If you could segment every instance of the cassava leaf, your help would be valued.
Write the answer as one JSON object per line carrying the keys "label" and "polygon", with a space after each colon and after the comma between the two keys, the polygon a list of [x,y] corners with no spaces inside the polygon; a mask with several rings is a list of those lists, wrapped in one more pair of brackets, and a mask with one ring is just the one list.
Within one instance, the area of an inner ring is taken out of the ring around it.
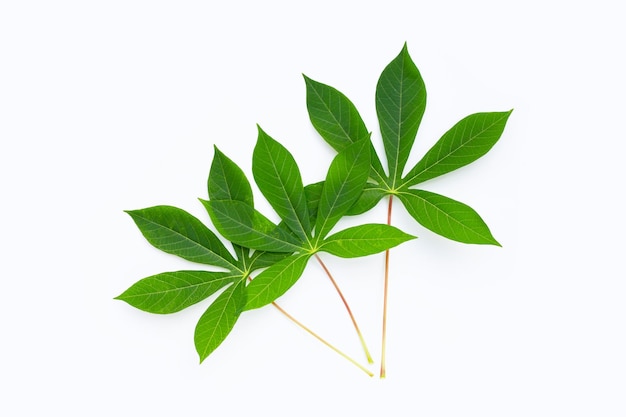
{"label": "cassava leaf", "polygon": [[312,124],[326,142],[330,144],[335,150],[340,151],[350,144],[362,140],[369,139],[369,133],[362,119],[353,103],[343,94],[334,88],[311,79],[303,74],[306,86],[306,102],[308,111]]}
{"label": "cassava leaf", "polygon": [[[341,151],[350,144],[363,140],[370,141],[370,134],[356,108],[352,102],[342,93],[332,87],[316,81],[303,74],[306,85],[306,101],[308,113],[312,124],[325,141],[337,151]],[[371,152],[371,163],[374,177],[380,179],[384,178],[384,169],[370,142]]]}
{"label": "cassava leaf", "polygon": [[319,182],[307,185],[304,189],[309,213],[310,224],[315,224],[317,216],[317,213],[322,192],[324,185],[324,181]]}
{"label": "cassava leaf", "polygon": [[405,233],[392,226],[381,224],[366,224],[349,228],[336,233],[326,238],[320,250],[341,257],[347,258],[360,257],[378,253],[415,238],[416,237]]}
{"label": "cassava leaf", "polygon": [[436,233],[449,239],[465,243],[500,245],[492,235],[488,227],[479,215],[469,206],[441,195],[422,190],[408,190],[399,194],[400,199],[411,216],[423,226]]}
{"label": "cassava leaf", "polygon": [[259,269],[266,268],[273,265],[279,261],[291,255],[291,253],[283,252],[275,252],[255,251],[250,260],[250,270],[253,271]]}
{"label": "cassava leaf", "polygon": [[287,225],[301,240],[305,241],[310,237],[311,227],[309,223],[309,216],[304,189],[299,169],[293,157],[287,149],[268,135],[259,127],[258,132],[258,139],[253,154],[252,172],[256,183],[267,200],[281,218]]}
{"label": "cassava leaf", "polygon": [[195,329],[194,340],[196,348],[200,358],[201,363],[223,342],[234,326],[246,303],[246,291],[245,280],[241,280],[237,283],[232,285],[222,292],[208,308],[199,320]]}
{"label": "cassava leaf", "polygon": [[373,208],[386,194],[386,191],[376,184],[367,183],[364,188],[363,191],[357,200],[350,208],[345,214],[349,216],[358,215],[366,212]]}
{"label": "cassava leaf", "polygon": [[208,212],[217,230],[227,239],[239,245],[257,250],[276,252],[295,252],[301,248],[297,239],[285,232],[283,228],[277,226],[252,207],[240,201],[222,200],[213,200],[209,201],[201,200]]}
{"label": "cassava leaf", "polygon": [[167,253],[173,254],[193,262],[217,266],[231,270],[237,262],[212,231],[196,218],[182,209],[170,206],[156,206],[140,210],[126,211],[132,218],[148,242],[157,248]]}
{"label": "cassava leaf", "polygon": [[460,168],[476,160],[488,152],[495,144],[501,136],[512,110],[507,112],[476,113],[466,117],[460,121],[444,134],[441,138],[407,174],[403,182],[404,187],[412,186]]}
{"label": "cassava leaf", "polygon": [[318,239],[326,236],[337,222],[346,213],[359,197],[368,178],[370,162],[368,141],[363,140],[350,145],[338,153],[330,165],[319,202],[315,229],[315,233]]}
{"label": "cassava leaf", "polygon": [[300,278],[311,254],[296,254],[278,262],[259,274],[258,276],[251,281],[247,288],[248,298],[245,309],[248,310],[259,308],[271,303],[286,292]]}
{"label": "cassava leaf", "polygon": [[376,109],[386,155],[389,167],[389,176],[395,185],[400,179],[411,149],[426,106],[426,89],[420,73],[409,55],[406,43],[401,52],[383,71],[379,79],[376,89]]}
{"label": "cassava leaf", "polygon": [[252,206],[254,205],[253,200],[253,194],[250,184],[242,170],[216,147],[214,147],[214,157],[211,166],[207,183],[208,189],[208,195],[211,200],[231,200],[240,201]]}
{"label": "cassava leaf", "polygon": [[242,273],[199,271],[178,271],[163,273],[144,278],[134,284],[115,299],[123,300],[134,307],[147,312],[159,314],[167,314],[177,312],[205,299],[224,286],[233,282]]}
{"label": "cassava leaf", "polygon": [[250,254],[250,249],[236,244],[234,244],[231,242],[238,260],[242,265],[245,270],[245,265],[249,262]]}

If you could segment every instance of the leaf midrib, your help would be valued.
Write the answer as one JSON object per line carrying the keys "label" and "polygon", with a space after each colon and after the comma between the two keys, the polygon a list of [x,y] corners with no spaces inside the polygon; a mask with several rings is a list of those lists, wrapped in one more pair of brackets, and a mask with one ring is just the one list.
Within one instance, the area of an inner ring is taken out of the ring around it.
{"label": "leaf midrib", "polygon": [[409,187],[413,185],[416,185],[424,181],[421,181],[416,183],[408,184],[435,166],[440,164],[444,160],[448,158],[453,153],[464,147],[469,143],[476,139],[476,137],[492,127],[505,117],[506,117],[506,112],[504,116],[499,118],[476,134],[472,136],[467,140],[451,150],[442,157],[439,158],[432,163],[427,166],[419,172],[409,178],[405,178],[400,186],[401,187]]}
{"label": "leaf midrib", "polygon": [[[282,179],[279,181],[280,189],[282,190],[286,200],[293,214],[300,229],[300,231],[304,237],[306,242],[309,242],[310,235],[310,231],[311,230],[307,231],[302,223],[302,222],[294,205],[293,205],[286,188],[284,186]],[[281,178],[280,174],[275,163],[275,159],[272,157],[270,160],[271,165],[277,178]],[[267,153],[273,156],[271,151],[265,143],[265,149]]]}
{"label": "leaf midrib", "polygon": [[[166,227],[161,224],[155,222],[142,216],[138,216],[144,220],[151,224],[158,226],[160,228],[167,230],[189,242],[192,242],[200,248],[204,249],[207,252],[213,254],[218,258],[223,260],[227,264],[233,267],[233,269],[239,271],[238,266],[234,264],[222,256],[203,245],[200,242],[196,241],[169,227]],[[219,264],[215,266],[220,266]]]}
{"label": "leaf midrib", "polygon": [[[249,305],[253,305],[252,301],[258,299],[261,295],[266,293],[267,288],[270,288],[275,281],[279,279],[279,277],[283,275],[288,268],[292,267],[293,264],[299,260],[304,257],[309,257],[314,254],[312,253],[303,254],[295,255],[293,261],[286,265],[280,273],[274,275],[274,277],[269,281],[265,287],[262,292],[258,292],[255,296],[247,299],[246,304]],[[251,281],[254,282],[254,279]]]}
{"label": "leaf midrib", "polygon": [[[484,239],[488,241],[495,241],[495,239],[491,236],[481,234],[476,232],[469,228],[460,221],[451,216],[441,209],[436,205],[430,202],[418,195],[410,192],[399,192],[398,194],[400,197],[404,195],[412,196],[417,198],[425,204],[430,206],[437,210],[443,216],[447,219],[455,224],[459,225],[466,234],[469,232]],[[421,191],[419,190],[411,190],[414,191]]]}
{"label": "leaf midrib", "polygon": [[[333,203],[330,207],[328,214],[321,225],[318,232],[319,234],[316,240],[318,244],[330,231],[330,229],[323,234],[320,232],[325,230],[327,224],[331,218],[332,211],[337,205],[338,200],[339,202],[339,197],[347,185],[350,175],[356,168],[357,164],[353,163],[348,171],[346,175],[346,181],[342,181],[340,187],[338,191],[334,196]],[[359,155],[354,159],[356,159],[360,156],[360,152]],[[326,180],[325,185],[326,187],[327,182]],[[318,210],[318,217],[319,215],[319,208]]]}
{"label": "leaf midrib", "polygon": [[[228,297],[225,301],[223,307],[219,312],[219,316],[215,323],[220,323],[225,314],[225,312],[229,306],[230,302],[235,295],[236,287],[240,283],[234,283],[230,286],[224,291],[231,291]],[[218,331],[219,326],[215,325],[217,326],[213,326],[212,330],[210,333],[210,337],[204,339],[209,342],[213,340],[217,331]],[[205,343],[205,350],[204,348],[201,356],[205,358],[208,357],[207,351],[209,350],[206,346],[210,343]]]}
{"label": "leaf midrib", "polygon": [[[151,292],[146,292],[138,294],[128,296],[124,296],[123,299],[130,299],[138,297],[143,297],[151,295],[157,295],[166,294],[178,291],[183,291],[189,289],[196,288],[207,285],[222,281],[227,281],[231,279],[239,276],[239,274],[235,274],[233,275],[227,276],[211,281],[202,282],[202,283],[183,286],[161,291]],[[169,283],[165,280],[159,280],[164,283]]]}

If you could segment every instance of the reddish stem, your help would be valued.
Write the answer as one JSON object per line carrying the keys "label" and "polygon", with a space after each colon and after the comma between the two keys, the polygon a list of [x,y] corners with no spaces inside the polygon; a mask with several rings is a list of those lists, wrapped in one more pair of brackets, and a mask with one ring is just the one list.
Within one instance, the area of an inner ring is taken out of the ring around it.
{"label": "reddish stem", "polygon": [[337,283],[328,269],[320,257],[316,253],[315,257],[322,267],[331,281],[342,301],[350,317],[354,327],[357,333],[369,363],[373,363],[373,360],[368,349],[363,336],[361,332],[354,316],[350,308],[348,303],[339,287]]}

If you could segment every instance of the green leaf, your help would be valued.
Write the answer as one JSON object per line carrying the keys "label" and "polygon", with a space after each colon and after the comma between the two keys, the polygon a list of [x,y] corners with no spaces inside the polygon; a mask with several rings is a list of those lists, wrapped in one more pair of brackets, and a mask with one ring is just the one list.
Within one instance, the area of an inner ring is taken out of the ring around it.
{"label": "green leaf", "polygon": [[214,147],[214,155],[207,184],[208,186],[208,195],[211,200],[231,200],[240,201],[252,206],[254,205],[253,200],[253,193],[250,184],[242,170],[216,147]]}
{"label": "green leaf", "polygon": [[488,227],[479,215],[469,206],[444,196],[423,190],[408,190],[398,195],[410,215],[423,226],[436,233],[449,239],[465,243],[500,245],[492,235]]}
{"label": "green leaf", "polygon": [[245,263],[249,261],[250,255],[250,250],[249,248],[238,245],[231,242],[232,245],[236,255],[237,259],[240,263],[245,269]]}
{"label": "green leaf", "polygon": [[205,299],[227,284],[232,283],[235,278],[242,274],[227,272],[189,271],[177,271],[158,274],[143,279],[137,282],[116,298],[124,301],[134,307],[147,312],[159,314],[167,314],[177,312]]}
{"label": "green leaf", "polygon": [[155,247],[167,253],[173,254],[193,262],[217,266],[231,270],[235,267],[236,261],[215,234],[196,218],[182,209],[170,206],[157,206],[139,210],[125,211],[131,216],[145,238]]}
{"label": "green leaf", "polygon": [[337,154],[329,168],[320,199],[317,215],[315,232],[318,239],[325,237],[342,216],[346,213],[359,197],[368,178],[370,163],[370,155],[368,142],[365,140],[352,144]]}
{"label": "green leaf", "polygon": [[362,140],[369,139],[369,133],[362,119],[353,103],[343,94],[334,88],[311,79],[303,74],[306,86],[306,100],[307,108],[311,122],[322,138],[336,150],[340,151],[350,144]]}
{"label": "green leaf", "polygon": [[349,228],[336,233],[328,237],[321,246],[320,251],[328,252],[336,256],[347,258],[360,257],[378,253],[398,245],[416,237],[405,233],[392,226],[381,224],[366,224]]}
{"label": "green leaf", "polygon": [[324,185],[323,181],[307,185],[304,189],[309,213],[310,224],[315,224],[317,216],[317,212],[319,207],[319,203]]}
{"label": "green leaf", "polygon": [[383,71],[379,79],[376,90],[376,109],[389,169],[389,176],[394,183],[399,181],[415,139],[426,105],[426,91],[424,83],[417,68],[411,59],[405,44],[401,52]]}
{"label": "green leaf", "polygon": [[283,228],[277,226],[252,207],[239,201],[219,200],[213,200],[209,201],[201,200],[208,212],[216,228],[225,238],[239,245],[257,250],[275,252],[294,252],[300,249],[299,242],[295,238],[284,232]]}
{"label": "green leaf", "polygon": [[447,173],[469,164],[487,153],[500,138],[512,110],[507,112],[500,112],[478,113],[468,116],[460,121],[449,130],[442,137],[409,172],[403,181],[403,186],[408,187]]}
{"label": "green leaf", "polygon": [[258,140],[253,152],[253,160],[252,169],[255,180],[259,188],[270,204],[287,225],[298,237],[305,242],[310,235],[311,229],[306,199],[304,192],[304,188],[298,167],[293,157],[286,148],[269,136],[259,127],[258,132]]}
{"label": "green leaf", "polygon": [[257,277],[252,280],[248,286],[248,300],[245,309],[248,310],[259,308],[269,304],[285,293],[288,289],[292,287],[302,274],[311,254],[296,254],[277,263],[260,273]]}
{"label": "green leaf", "polygon": [[201,363],[220,345],[230,332],[234,326],[246,303],[246,292],[245,279],[228,287],[225,291],[221,293],[200,318],[195,329],[194,340],[196,349],[199,355]]}
{"label": "green leaf", "polygon": [[385,190],[378,185],[369,183],[365,185],[365,186],[361,194],[358,199],[350,208],[345,214],[351,216],[361,214],[366,212],[373,208],[386,194]]}
{"label": "green leaf", "polygon": [[[370,141],[370,134],[356,108],[352,102],[342,93],[332,87],[316,81],[303,74],[306,85],[306,100],[307,108],[311,122],[314,127],[326,142],[339,152],[349,145],[362,140]],[[371,161],[374,177],[380,179],[384,178],[384,170],[380,161],[371,144]]]}
{"label": "green leaf", "polygon": [[283,259],[287,257],[291,256],[291,253],[282,252],[272,252],[256,251],[251,258],[250,269],[252,271],[259,269],[266,268],[273,265]]}

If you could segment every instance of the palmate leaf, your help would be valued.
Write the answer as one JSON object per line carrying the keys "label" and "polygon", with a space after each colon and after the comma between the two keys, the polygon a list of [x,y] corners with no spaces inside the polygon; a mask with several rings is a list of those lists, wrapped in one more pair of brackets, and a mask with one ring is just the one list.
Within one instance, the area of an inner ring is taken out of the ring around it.
{"label": "palmate leaf", "polygon": [[196,218],[182,209],[170,206],[157,206],[139,210],[127,211],[150,244],[163,251],[194,262],[232,269],[236,262],[230,253],[212,231]]}
{"label": "palmate leaf", "polygon": [[260,273],[248,286],[248,299],[245,309],[248,310],[259,308],[269,304],[285,293],[288,289],[292,287],[301,276],[311,255],[307,253],[305,254],[296,254],[282,260]]}
{"label": "palmate leaf", "polygon": [[317,239],[325,237],[337,222],[350,208],[358,198],[361,193],[369,175],[370,159],[369,141],[363,140],[350,145],[337,154],[330,165],[320,198],[315,229]]}
{"label": "palmate leaf", "polygon": [[420,73],[408,54],[406,43],[401,52],[383,71],[379,79],[376,90],[376,108],[386,155],[389,167],[389,175],[393,185],[399,181],[413,144],[426,106],[426,89]]}
{"label": "palmate leaf", "polygon": [[196,326],[194,337],[195,346],[200,358],[200,362],[204,361],[224,340],[228,335],[234,326],[246,303],[246,291],[245,280],[240,280],[239,282],[230,286],[219,295],[200,318]]}
{"label": "palmate leaf", "polygon": [[136,308],[147,312],[159,314],[167,314],[177,312],[205,299],[224,286],[232,282],[242,274],[229,272],[193,271],[177,271],[175,272],[167,272],[147,277],[137,282],[116,298],[124,301]]}
{"label": "palmate leaf", "polygon": [[[489,151],[499,139],[511,112],[476,113],[465,118],[448,131],[406,175],[402,177],[426,104],[426,92],[423,80],[409,54],[406,43],[399,55],[385,68],[378,81],[376,92],[376,107],[388,165],[388,175],[373,175],[359,198],[346,214],[351,215],[361,214],[372,208],[386,195],[392,196],[408,190],[415,185],[457,169],[474,161]],[[361,130],[341,128],[347,121],[360,120],[354,105],[339,91],[306,78],[307,88],[307,105],[311,121],[322,137],[336,149],[359,139],[353,132]],[[460,228],[454,232],[438,227],[429,227],[429,229],[446,237],[463,235],[477,224],[471,216],[456,216],[455,212],[446,213],[453,205],[444,204],[438,206],[438,212],[452,218],[457,218],[458,222],[452,222]],[[425,205],[414,205],[407,208],[415,218],[426,219],[427,213],[416,215],[415,210]],[[329,136],[328,132],[344,132],[352,137],[340,139],[341,135]],[[485,239],[481,243],[497,244],[496,240],[485,235]],[[372,161],[372,172],[377,171],[377,165]],[[327,104],[317,102],[325,98]],[[371,161],[378,160],[374,153]],[[346,106],[351,106],[349,111],[344,110]],[[400,200],[405,204],[406,198]]]}
{"label": "palmate leaf", "polygon": [[326,238],[323,245],[320,250],[344,258],[349,258],[360,257],[370,255],[384,251],[412,239],[417,237],[405,233],[392,226],[381,224],[366,224],[349,228],[336,233]]}
{"label": "palmate leaf", "polygon": [[399,194],[398,196],[411,216],[426,228],[442,236],[459,242],[477,244],[490,244],[500,246],[481,217],[469,206],[441,195],[422,190],[408,190]]}
{"label": "palmate leaf", "polygon": [[256,183],[267,200],[281,218],[287,225],[301,240],[306,241],[310,235],[311,227],[309,223],[309,215],[300,172],[294,159],[287,149],[268,135],[259,127],[257,144],[254,149],[252,167],[253,175]]}
{"label": "palmate leaf", "polygon": [[452,171],[469,164],[487,153],[495,144],[501,136],[512,110],[507,112],[500,112],[478,113],[468,116],[457,123],[448,131],[441,138],[407,174],[403,182],[403,187],[409,187]]}
{"label": "palmate leaf", "polygon": [[275,252],[294,252],[300,249],[298,240],[273,223],[252,207],[239,201],[225,200],[207,201],[201,200],[208,212],[215,227],[228,240],[239,245],[257,250]]}

